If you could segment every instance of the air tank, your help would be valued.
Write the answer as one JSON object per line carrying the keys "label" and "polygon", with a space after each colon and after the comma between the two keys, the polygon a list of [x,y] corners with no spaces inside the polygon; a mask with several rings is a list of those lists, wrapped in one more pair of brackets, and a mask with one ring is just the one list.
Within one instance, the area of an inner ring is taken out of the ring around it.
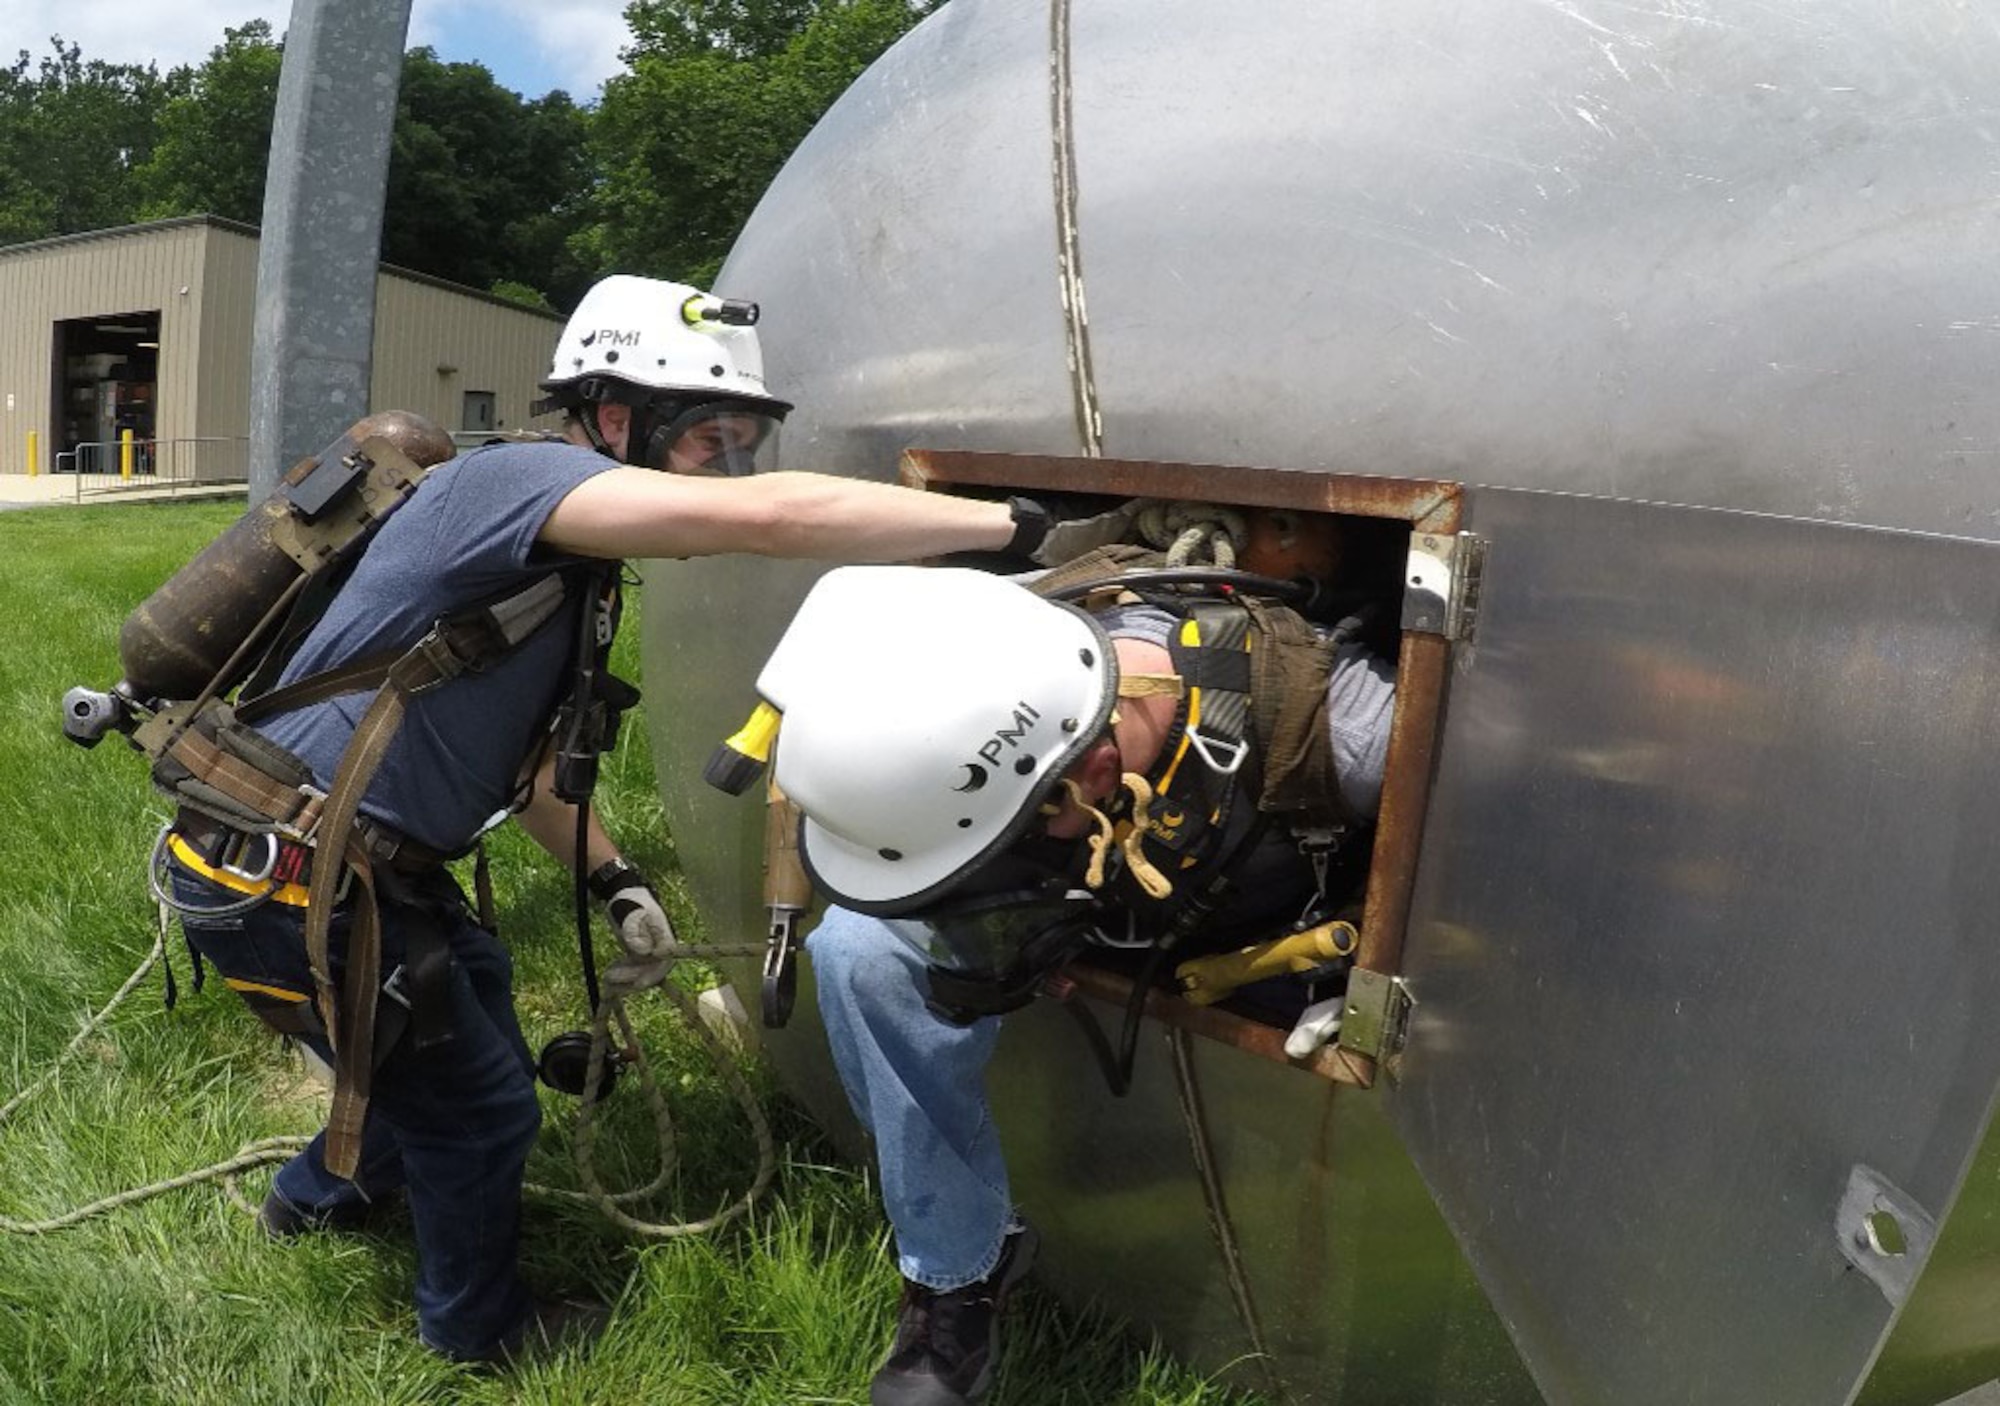
{"label": "air tank", "polygon": [[[184,700],[196,697],[221,672],[275,604],[305,571],[300,552],[300,505],[294,501],[305,479],[323,464],[334,468],[369,439],[383,440],[420,467],[430,467],[455,453],[451,438],[432,422],[411,412],[386,411],[362,418],[318,455],[300,462],[281,479],[278,487],[180,569],[128,616],[120,631],[119,651],[125,690],[138,699]],[[375,520],[364,511],[356,522],[351,511],[338,514],[343,526],[337,537],[348,537]],[[252,658],[240,661],[239,675],[257,662]],[[241,678],[222,680],[224,692]],[[336,538],[323,543],[331,555]],[[360,486],[360,499],[368,499],[366,486]]]}
{"label": "air tank", "polygon": [[[1192,1055],[1156,1043],[1129,1100],[1108,1098],[1059,1013],[1011,1019],[993,1082],[1020,1199],[1047,1234],[1049,1282],[1149,1325],[1176,1351],[1274,1399],[1310,1403],[1940,1403],[2000,1375],[2000,1250],[1984,1233],[2000,1151],[1981,1147],[2000,1070],[1987,1033],[2000,984],[1988,846],[1998,793],[2000,341],[2000,18],[1959,0],[1614,3],[1610,0],[951,1],[865,73],[775,180],[720,275],[718,292],[758,300],[769,383],[790,400],[785,466],[889,480],[907,449],[1200,466],[1225,500],[1240,469],[1457,483],[1486,560],[1476,631],[1454,640],[1401,975],[1414,1003],[1400,1075],[1357,1090],[1197,1043]],[[645,628],[656,749],[688,876],[722,941],[758,933],[758,817],[700,787],[707,748],[732,731],[811,568],[703,561],[649,567]],[[820,1036],[804,1016],[770,1046],[791,1087],[836,1129],[852,1130]],[[1206,1173],[1188,1162],[1190,1087],[1207,1116]]]}

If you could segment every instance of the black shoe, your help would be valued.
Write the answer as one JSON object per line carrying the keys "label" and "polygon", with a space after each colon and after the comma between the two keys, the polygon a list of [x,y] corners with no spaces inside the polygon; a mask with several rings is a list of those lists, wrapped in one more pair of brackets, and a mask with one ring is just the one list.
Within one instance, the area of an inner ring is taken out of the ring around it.
{"label": "black shoe", "polygon": [[991,1388],[1000,1346],[998,1325],[1009,1291],[1029,1271],[1039,1242],[1031,1226],[1009,1234],[998,1264],[985,1280],[953,1291],[934,1291],[905,1280],[894,1349],[871,1382],[871,1406],[967,1406],[982,1399]]}
{"label": "black shoe", "polygon": [[467,1353],[445,1348],[420,1337],[424,1347],[453,1362],[470,1367],[502,1370],[569,1350],[586,1351],[609,1327],[612,1310],[602,1302],[575,1297],[537,1297],[523,1319],[489,1350]]}
{"label": "black shoe", "polygon": [[571,1297],[537,1297],[528,1315],[502,1342],[499,1358],[509,1366],[531,1359],[551,1356],[566,1350],[587,1351],[609,1329],[612,1313],[610,1306],[594,1299]]}
{"label": "black shoe", "polygon": [[273,1189],[265,1198],[257,1214],[258,1225],[271,1239],[282,1240],[323,1232],[356,1232],[368,1229],[390,1210],[389,1200],[346,1203],[324,1212],[314,1213],[298,1208]]}

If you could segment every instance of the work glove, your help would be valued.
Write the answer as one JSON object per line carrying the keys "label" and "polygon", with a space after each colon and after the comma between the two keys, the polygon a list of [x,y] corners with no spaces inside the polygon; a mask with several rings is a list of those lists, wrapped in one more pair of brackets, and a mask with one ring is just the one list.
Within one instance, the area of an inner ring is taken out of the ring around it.
{"label": "work glove", "polygon": [[[1039,543],[1026,553],[1037,565],[1048,567],[1056,566],[1103,546],[1132,539],[1136,521],[1145,500],[1133,499],[1093,516],[1049,521]],[[1032,505],[1046,517],[1046,510]]]}
{"label": "work glove", "polygon": [[590,874],[588,884],[592,894],[605,905],[608,921],[628,954],[639,959],[656,959],[672,955],[677,945],[672,924],[657,896],[638,869],[622,859],[614,859]]}
{"label": "work glove", "polygon": [[643,958],[628,954],[617,961],[602,973],[600,986],[607,997],[623,998],[661,984],[666,978],[674,963],[669,957]]}

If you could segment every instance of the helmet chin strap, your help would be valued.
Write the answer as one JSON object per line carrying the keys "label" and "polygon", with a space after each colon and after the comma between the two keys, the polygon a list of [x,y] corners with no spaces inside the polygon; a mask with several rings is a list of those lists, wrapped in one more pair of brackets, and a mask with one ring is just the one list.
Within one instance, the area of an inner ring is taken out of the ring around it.
{"label": "helmet chin strap", "polygon": [[1075,780],[1066,778],[1061,782],[1071,801],[1095,823],[1095,832],[1087,837],[1090,859],[1083,881],[1087,889],[1098,890],[1107,880],[1107,861],[1114,846],[1123,854],[1127,870],[1150,899],[1163,900],[1174,892],[1172,883],[1145,855],[1141,847],[1149,820],[1149,807],[1155,793],[1145,778],[1136,772],[1124,772],[1119,787],[1132,793],[1133,809],[1130,822],[1121,831],[1108,814],[1093,805]]}
{"label": "helmet chin strap", "polygon": [[[645,457],[653,436],[663,423],[671,423],[671,415],[663,421],[654,404],[605,399],[585,401],[584,408],[589,411],[578,416],[590,445],[596,452],[623,464],[645,468],[660,468]],[[619,454],[605,436],[599,423],[601,406],[614,403],[625,405],[629,413],[624,455]]]}
{"label": "helmet chin strap", "polygon": [[653,440],[661,429],[671,424],[678,410],[663,416],[659,414],[657,402],[650,401],[631,406],[625,462],[638,467],[661,470],[665,469],[671,445],[660,445],[660,462],[656,464],[647,455],[653,447]]}

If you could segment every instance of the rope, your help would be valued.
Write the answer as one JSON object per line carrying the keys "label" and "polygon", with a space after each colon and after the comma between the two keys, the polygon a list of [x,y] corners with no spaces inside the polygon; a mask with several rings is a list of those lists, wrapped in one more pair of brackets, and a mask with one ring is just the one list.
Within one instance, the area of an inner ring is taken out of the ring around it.
{"label": "rope", "polygon": [[1232,570],[1249,538],[1246,520],[1239,511],[1218,505],[1183,501],[1154,500],[1142,505],[1136,521],[1136,530],[1147,545],[1166,552],[1169,569],[1203,564]]}
{"label": "rope", "polygon": [[[747,1212],[768,1186],[776,1171],[775,1145],[767,1119],[732,1053],[699,1015],[693,996],[664,979],[672,957],[638,964],[619,963],[606,973],[607,994],[593,1020],[588,1082],[577,1124],[575,1158],[585,1191],[533,1186],[526,1189],[546,1199],[593,1203],[610,1221],[635,1234],[662,1239],[707,1232]],[[703,1042],[716,1069],[749,1122],[758,1148],[758,1166],[751,1185],[741,1196],[706,1218],[664,1222],[645,1222],[625,1212],[622,1205],[654,1194],[670,1180],[677,1161],[673,1126],[663,1095],[630,1025],[625,1008],[626,994],[656,984]],[[614,1193],[604,1188],[595,1164],[597,1085],[608,1043],[609,1026],[615,1019],[624,1037],[653,1112],[661,1162],[655,1177],[642,1187]],[[762,947],[747,945],[703,949],[703,956],[761,955]],[[634,973],[629,987],[624,972]]]}
{"label": "rope", "polygon": [[[621,961],[604,974],[605,995],[593,1017],[588,1081],[578,1117],[574,1156],[585,1191],[528,1184],[523,1190],[546,1199],[594,1204],[613,1223],[635,1234],[660,1239],[707,1232],[747,1212],[772,1181],[776,1166],[775,1146],[767,1118],[730,1050],[700,1016],[693,996],[665,979],[673,962],[683,956],[722,957],[762,955],[761,943],[691,949],[675,943],[675,952],[659,959]],[[654,985],[671,1001],[705,1046],[714,1065],[749,1122],[758,1150],[758,1166],[750,1187],[734,1201],[706,1218],[661,1222],[643,1221],[625,1212],[623,1205],[652,1195],[667,1185],[677,1165],[677,1144],[668,1105],[625,1011],[628,996]],[[654,1119],[656,1139],[661,1155],[659,1171],[645,1185],[620,1192],[607,1191],[598,1175],[594,1156],[597,1127],[594,1115],[612,1021],[616,1022],[639,1074]]]}
{"label": "rope", "polygon": [[[577,1117],[575,1158],[585,1191],[526,1183],[523,1194],[595,1205],[612,1222],[633,1233],[655,1239],[707,1232],[747,1212],[775,1178],[776,1151],[768,1119],[730,1049],[700,1016],[694,997],[665,979],[676,959],[761,956],[762,944],[688,948],[677,943],[670,955],[644,962],[622,961],[605,974],[606,990],[593,1019],[589,1085]],[[758,1165],[749,1190],[713,1214],[699,1219],[651,1222],[630,1215],[623,1207],[664,1190],[677,1169],[677,1142],[669,1107],[625,1010],[630,995],[657,985],[699,1037],[749,1123],[758,1148]],[[597,1087],[614,1021],[619,1027],[652,1113],[661,1160],[658,1171],[645,1185],[614,1193],[603,1186],[595,1165]],[[306,1136],[279,1136],[252,1141],[223,1161],[110,1195],[50,1218],[32,1219],[0,1215],[0,1234],[37,1235],[65,1229],[113,1210],[194,1185],[218,1181],[233,1204],[252,1217],[259,1211],[242,1192],[238,1180],[245,1171],[288,1161],[312,1141]],[[170,930],[169,906],[161,901],[157,931],[150,951],[110,999],[89,1017],[44,1073],[0,1106],[0,1125],[55,1080],[63,1066],[164,959]]]}
{"label": "rope", "polygon": [[[233,1182],[239,1173],[276,1161],[287,1160],[309,1141],[304,1138],[274,1138],[248,1144],[229,1159],[161,1181],[108,1196],[60,1215],[38,1220],[0,1216],[0,1233],[35,1235],[64,1229],[101,1214],[178,1188],[216,1180],[225,1181],[233,1200],[243,1201]],[[0,1123],[5,1123],[14,1113],[56,1079],[64,1063],[71,1058],[164,958],[169,928],[168,909],[163,902],[159,907],[159,926],[150,952],[105,1005],[87,1019],[69,1043],[40,1077],[0,1106]]]}

